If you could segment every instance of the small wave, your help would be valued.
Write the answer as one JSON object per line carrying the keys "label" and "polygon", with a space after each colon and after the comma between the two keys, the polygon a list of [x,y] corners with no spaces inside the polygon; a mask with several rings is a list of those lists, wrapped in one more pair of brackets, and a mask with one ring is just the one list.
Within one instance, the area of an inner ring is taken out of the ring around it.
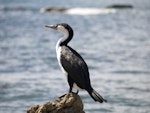
{"label": "small wave", "polygon": [[142,71],[138,70],[120,70],[116,71],[113,71],[113,73],[126,74],[145,74],[149,75],[150,73],[149,71],[144,71],[140,70]]}
{"label": "small wave", "polygon": [[116,10],[115,9],[111,9],[101,8],[103,9],[97,8],[72,8],[65,11],[66,14],[79,15],[92,15],[105,14],[116,13]]}

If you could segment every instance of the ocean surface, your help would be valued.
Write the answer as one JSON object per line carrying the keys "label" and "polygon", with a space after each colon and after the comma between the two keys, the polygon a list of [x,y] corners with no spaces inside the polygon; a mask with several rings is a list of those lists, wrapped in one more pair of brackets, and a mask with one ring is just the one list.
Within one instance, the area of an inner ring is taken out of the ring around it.
{"label": "ocean surface", "polygon": [[[108,100],[108,103],[101,104],[92,100],[86,91],[79,92],[80,95],[84,104],[84,111],[87,113],[150,113],[150,0],[86,0],[16,0],[0,0],[0,113],[25,113],[28,107],[35,104],[39,104],[41,105],[48,101],[50,101],[68,92],[68,84],[65,76],[60,69],[56,58],[55,47],[56,42],[62,35],[53,30],[44,28],[45,25],[50,24],[62,23],[63,22],[68,23],[74,30],[74,37],[69,45],[80,53],[87,63],[89,67],[91,81],[93,88],[99,92],[102,96]],[[129,9],[112,9],[106,8],[106,6],[117,3],[126,4],[131,4],[135,8]],[[70,8],[68,11],[62,12],[41,12],[41,9],[46,7]]]}

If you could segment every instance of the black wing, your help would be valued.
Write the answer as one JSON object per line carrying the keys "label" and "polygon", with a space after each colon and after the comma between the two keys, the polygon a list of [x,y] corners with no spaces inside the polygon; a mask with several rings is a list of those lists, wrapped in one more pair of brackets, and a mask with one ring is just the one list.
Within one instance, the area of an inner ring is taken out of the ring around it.
{"label": "black wing", "polygon": [[89,73],[87,65],[81,56],[74,50],[71,47],[67,46],[62,46],[61,56],[60,59],[61,57],[61,62],[64,69],[68,74],[80,88],[85,89],[89,88],[90,85],[91,87],[90,82]]}

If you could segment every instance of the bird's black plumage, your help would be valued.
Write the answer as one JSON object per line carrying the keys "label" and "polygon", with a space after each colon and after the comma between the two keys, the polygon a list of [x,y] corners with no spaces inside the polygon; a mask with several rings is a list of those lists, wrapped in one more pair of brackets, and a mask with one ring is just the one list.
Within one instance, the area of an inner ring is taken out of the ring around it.
{"label": "bird's black plumage", "polygon": [[62,38],[57,42],[56,49],[58,61],[62,69],[65,73],[67,75],[68,83],[70,87],[69,93],[70,92],[72,92],[73,85],[75,84],[81,89],[85,89],[95,101],[98,101],[102,103],[102,102],[106,102],[106,100],[92,88],[90,81],[89,73],[87,64],[86,63],[82,57],[81,57],[79,53],[78,53],[73,49],[69,46],[67,45],[70,40],[72,39],[73,35],[73,31],[71,27],[67,24],[63,23],[62,24],[58,24],[49,26],[46,26],[54,29],[64,34],[64,37]]}
{"label": "bird's black plumage", "polygon": [[61,59],[60,60],[62,65],[64,69],[65,70],[72,81],[73,83],[69,83],[71,84],[76,83],[78,87],[79,86],[82,89],[90,90],[91,88],[89,76],[88,68],[85,62],[81,56],[74,50],[71,47],[67,46],[62,46],[61,57],[60,57]]}

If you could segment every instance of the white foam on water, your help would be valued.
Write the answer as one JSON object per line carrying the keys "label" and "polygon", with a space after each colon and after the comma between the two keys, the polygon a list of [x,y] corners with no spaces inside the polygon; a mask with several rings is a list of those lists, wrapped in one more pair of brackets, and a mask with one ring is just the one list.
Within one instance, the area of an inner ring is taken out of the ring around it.
{"label": "white foam on water", "polygon": [[99,8],[71,8],[73,9],[69,9],[65,11],[66,14],[79,15],[94,15],[103,14],[116,13],[116,10],[115,9],[111,9]]}

